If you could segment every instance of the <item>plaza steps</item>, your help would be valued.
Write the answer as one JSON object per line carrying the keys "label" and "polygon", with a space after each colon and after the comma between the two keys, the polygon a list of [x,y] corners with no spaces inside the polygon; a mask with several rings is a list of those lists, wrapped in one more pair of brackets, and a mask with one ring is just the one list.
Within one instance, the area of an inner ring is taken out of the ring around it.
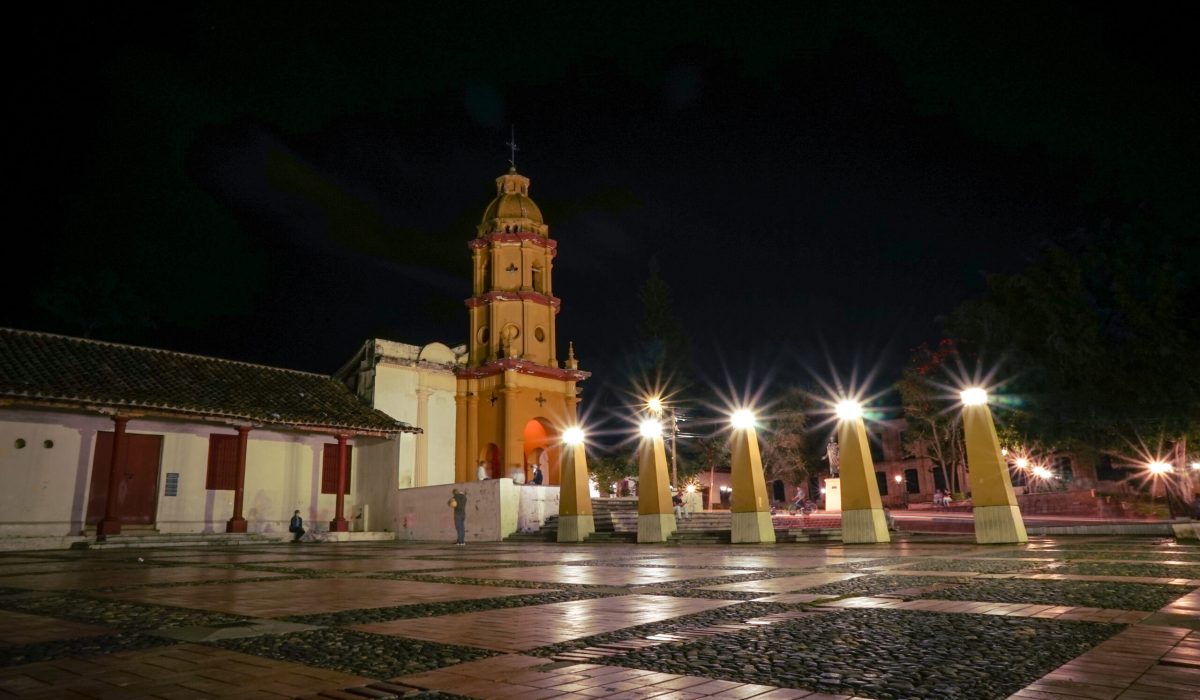
{"label": "plaza steps", "polygon": [[[636,543],[638,518],[636,498],[592,498],[595,532],[585,540],[590,543]],[[701,511],[690,513],[688,518],[677,519],[677,530],[665,543],[674,545],[729,544],[732,514],[727,511]],[[777,516],[773,518],[777,542],[786,543],[841,541],[840,515],[813,514],[808,516]],[[558,516],[549,516],[538,531],[515,534],[505,538],[505,542],[552,542],[557,540]]]}
{"label": "plaza steps", "polygon": [[110,536],[103,541],[88,540],[72,543],[71,549],[105,550],[109,549],[154,548],[192,546],[214,546],[218,547],[260,544],[272,544],[280,542],[279,537],[265,537],[256,533],[159,533],[153,530],[139,530],[126,528],[122,534]]}

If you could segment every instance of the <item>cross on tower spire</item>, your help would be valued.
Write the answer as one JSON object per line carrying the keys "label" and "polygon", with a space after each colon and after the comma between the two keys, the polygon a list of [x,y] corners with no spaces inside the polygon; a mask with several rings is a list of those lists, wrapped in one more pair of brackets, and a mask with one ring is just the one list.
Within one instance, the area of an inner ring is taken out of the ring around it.
{"label": "cross on tower spire", "polygon": [[515,172],[515,155],[519,148],[515,141],[515,126],[510,126],[510,140],[504,144],[510,147],[510,169]]}

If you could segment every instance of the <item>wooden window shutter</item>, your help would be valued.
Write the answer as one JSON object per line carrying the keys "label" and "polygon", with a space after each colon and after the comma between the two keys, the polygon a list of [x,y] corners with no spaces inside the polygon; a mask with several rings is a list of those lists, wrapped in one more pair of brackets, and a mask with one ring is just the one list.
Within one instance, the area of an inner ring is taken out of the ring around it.
{"label": "wooden window shutter", "polygon": [[[336,494],[338,477],[338,444],[325,444],[323,452],[322,465],[321,494]],[[351,493],[351,483],[352,445],[346,445],[346,479],[343,493],[347,495]]]}
{"label": "wooden window shutter", "polygon": [[206,489],[213,490],[236,490],[238,436],[225,434],[211,434],[210,441],[206,482]]}

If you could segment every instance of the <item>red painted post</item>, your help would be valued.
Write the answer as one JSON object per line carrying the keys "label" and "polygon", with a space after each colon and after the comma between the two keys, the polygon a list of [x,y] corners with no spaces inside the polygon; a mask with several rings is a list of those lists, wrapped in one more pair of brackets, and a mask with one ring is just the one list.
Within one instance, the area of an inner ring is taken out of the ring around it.
{"label": "red painted post", "polygon": [[330,525],[330,532],[348,532],[349,528],[348,523],[344,516],[344,495],[348,465],[346,461],[346,451],[348,435],[342,434],[337,436],[338,446],[338,473],[335,516]]}
{"label": "red painted post", "polygon": [[125,470],[128,450],[127,445],[126,428],[129,418],[117,415],[113,418],[115,425],[107,488],[105,514],[96,527],[97,541],[104,541],[107,536],[121,533],[121,524],[119,510],[119,487],[126,477]]}
{"label": "red painted post", "polygon": [[249,427],[238,427],[238,441],[236,459],[236,479],[233,514],[226,527],[226,533],[247,533],[247,523],[243,516],[246,462]]}

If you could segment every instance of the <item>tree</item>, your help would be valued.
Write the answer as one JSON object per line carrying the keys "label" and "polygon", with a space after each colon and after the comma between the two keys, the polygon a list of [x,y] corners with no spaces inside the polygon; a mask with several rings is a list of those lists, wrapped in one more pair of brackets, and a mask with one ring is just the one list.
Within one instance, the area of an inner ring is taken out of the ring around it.
{"label": "tree", "polygon": [[814,407],[808,393],[798,388],[790,388],[773,404],[767,423],[767,429],[762,432],[762,457],[765,476],[768,482],[780,480],[787,484],[803,484],[807,482],[810,471],[810,449],[807,430],[809,414]]}
{"label": "tree", "polygon": [[897,385],[900,394],[907,426],[904,435],[903,447],[907,456],[928,459],[942,472],[944,482],[951,491],[960,491],[962,486],[961,474],[965,471],[965,446],[960,417],[958,411],[948,411],[944,385],[948,367],[958,362],[958,353],[953,341],[943,339],[934,350],[923,344],[916,348]]}
{"label": "tree", "polygon": [[1033,438],[1073,451],[1077,483],[1084,487],[1096,478],[1095,465],[1102,452],[1127,452],[1128,446],[1159,437],[1168,444],[1183,444],[1200,436],[1200,314],[1200,251],[1193,233],[1179,234],[1144,212],[1139,212],[1121,224],[1106,221],[1098,227],[1079,230],[1070,241],[1046,245],[1023,273],[990,276],[985,296],[962,304],[953,314],[949,329],[972,351],[1006,356],[1016,372],[1011,387],[1031,418],[1023,427]]}
{"label": "tree", "polygon": [[612,493],[612,485],[637,474],[637,464],[635,459],[628,455],[601,455],[589,460],[589,468],[591,475],[597,482],[601,494]]}
{"label": "tree", "polygon": [[634,361],[635,369],[649,388],[663,390],[669,388],[671,393],[677,393],[691,387],[693,371],[690,340],[674,309],[669,284],[660,276],[657,261],[651,258],[648,278],[638,292],[642,307],[642,315],[640,327],[640,341]]}

